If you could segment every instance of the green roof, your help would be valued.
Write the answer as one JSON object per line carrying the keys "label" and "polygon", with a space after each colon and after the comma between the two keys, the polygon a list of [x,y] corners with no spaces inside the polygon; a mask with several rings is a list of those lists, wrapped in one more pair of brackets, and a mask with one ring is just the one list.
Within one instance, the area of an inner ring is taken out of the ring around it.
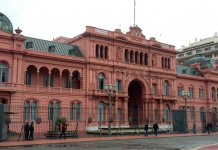
{"label": "green roof", "polygon": [[13,33],[13,27],[11,22],[8,18],[8,17],[4,15],[4,14],[0,12],[0,29],[4,30],[8,32]]}
{"label": "green roof", "polygon": [[[78,46],[72,45],[61,43],[50,41],[38,39],[29,37],[25,37],[26,39],[25,43],[24,44],[24,48],[30,50],[40,51],[43,52],[47,52],[51,53],[49,51],[50,46],[54,46],[55,48],[54,52],[51,52],[53,53],[63,55],[78,57],[84,57],[84,56],[81,51],[79,47]],[[32,46],[28,46],[27,44],[28,42],[31,43],[32,41]]]}
{"label": "green roof", "polygon": [[193,68],[188,66],[178,65],[176,65],[176,73],[179,74],[185,74],[194,76],[198,76],[203,77],[203,76],[197,68]]}

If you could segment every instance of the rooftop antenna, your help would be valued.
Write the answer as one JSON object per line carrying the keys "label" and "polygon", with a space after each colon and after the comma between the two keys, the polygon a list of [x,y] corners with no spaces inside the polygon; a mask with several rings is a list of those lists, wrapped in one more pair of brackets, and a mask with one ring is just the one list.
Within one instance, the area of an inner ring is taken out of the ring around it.
{"label": "rooftop antenna", "polygon": [[134,27],[135,25],[135,9],[136,1],[134,0]]}

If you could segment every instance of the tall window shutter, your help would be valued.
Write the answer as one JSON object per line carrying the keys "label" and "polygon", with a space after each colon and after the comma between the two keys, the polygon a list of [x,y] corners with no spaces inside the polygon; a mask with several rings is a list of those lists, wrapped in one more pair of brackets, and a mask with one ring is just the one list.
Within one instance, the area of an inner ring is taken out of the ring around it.
{"label": "tall window shutter", "polygon": [[25,102],[24,112],[25,116],[24,115],[25,119],[25,120],[29,120],[30,108],[30,102],[28,101]]}
{"label": "tall window shutter", "polygon": [[36,120],[37,116],[37,102],[35,101],[33,102],[32,103],[32,113],[31,120]]}
{"label": "tall window shutter", "polygon": [[204,100],[204,91],[202,89],[202,97]]}
{"label": "tall window shutter", "polygon": [[9,69],[7,67],[5,70],[5,82],[8,82],[9,78]]}
{"label": "tall window shutter", "polygon": [[122,80],[120,80],[120,91],[122,91]]}
{"label": "tall window shutter", "polygon": [[67,86],[68,84],[67,85],[68,81],[68,78],[66,76],[64,82],[64,87],[67,88],[69,87]]}
{"label": "tall window shutter", "polygon": [[48,118],[49,120],[53,120],[53,110],[54,110],[53,106],[53,102],[51,102],[50,101],[49,106],[48,110],[49,108],[48,113]]}
{"label": "tall window shutter", "polygon": [[55,119],[60,118],[60,104],[61,103],[57,102],[55,104]]}
{"label": "tall window shutter", "polygon": [[76,88],[75,87],[75,78],[73,78],[72,81],[72,89]]}
{"label": "tall window shutter", "polygon": [[116,80],[116,91],[118,91],[119,87],[119,80]]}
{"label": "tall window shutter", "polygon": [[76,108],[76,119],[79,120],[80,120],[81,116],[81,109],[80,111],[81,107],[81,104],[79,103],[77,103]]}
{"label": "tall window shutter", "polygon": [[103,85],[102,90],[105,90],[105,86],[106,82],[105,84],[105,78],[103,78],[103,83],[102,87]]}
{"label": "tall window shutter", "polygon": [[43,86],[47,87],[47,77],[49,77],[45,75],[44,77],[44,81]]}
{"label": "tall window shutter", "polygon": [[71,103],[70,108],[70,119],[73,120],[74,120],[74,103]]}
{"label": "tall window shutter", "polygon": [[51,85],[49,86],[54,87],[54,76],[51,76],[51,77],[50,81],[51,79],[50,83]]}

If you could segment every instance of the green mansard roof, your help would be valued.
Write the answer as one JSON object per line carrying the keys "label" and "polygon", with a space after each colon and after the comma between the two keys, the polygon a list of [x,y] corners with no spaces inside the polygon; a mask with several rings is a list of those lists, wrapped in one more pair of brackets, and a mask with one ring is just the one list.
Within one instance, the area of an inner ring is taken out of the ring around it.
{"label": "green mansard roof", "polygon": [[70,56],[79,57],[84,57],[84,56],[81,51],[79,47],[74,45],[65,44],[63,43],[59,43],[51,41],[43,40],[29,37],[25,37],[26,39],[25,43],[24,44],[24,48],[29,50],[33,50],[37,51],[46,52],[57,54]]}

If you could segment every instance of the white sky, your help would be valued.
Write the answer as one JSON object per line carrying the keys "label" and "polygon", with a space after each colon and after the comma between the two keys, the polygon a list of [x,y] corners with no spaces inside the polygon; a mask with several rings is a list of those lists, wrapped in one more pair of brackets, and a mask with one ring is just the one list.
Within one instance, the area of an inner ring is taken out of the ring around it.
{"label": "white sky", "polygon": [[[0,11],[10,19],[15,30],[18,26],[23,30],[22,35],[43,39],[50,40],[59,36],[73,37],[84,32],[87,25],[113,31],[117,28],[119,28],[123,31],[128,31],[130,26],[133,26],[134,22],[133,15],[134,17],[134,0],[0,0]],[[188,46],[189,40],[193,43],[195,38],[203,38],[212,37],[216,31],[218,33],[218,0],[136,0],[136,23],[142,30],[147,40],[151,37],[156,37],[157,40],[163,43],[175,45],[177,49],[183,45]]]}

